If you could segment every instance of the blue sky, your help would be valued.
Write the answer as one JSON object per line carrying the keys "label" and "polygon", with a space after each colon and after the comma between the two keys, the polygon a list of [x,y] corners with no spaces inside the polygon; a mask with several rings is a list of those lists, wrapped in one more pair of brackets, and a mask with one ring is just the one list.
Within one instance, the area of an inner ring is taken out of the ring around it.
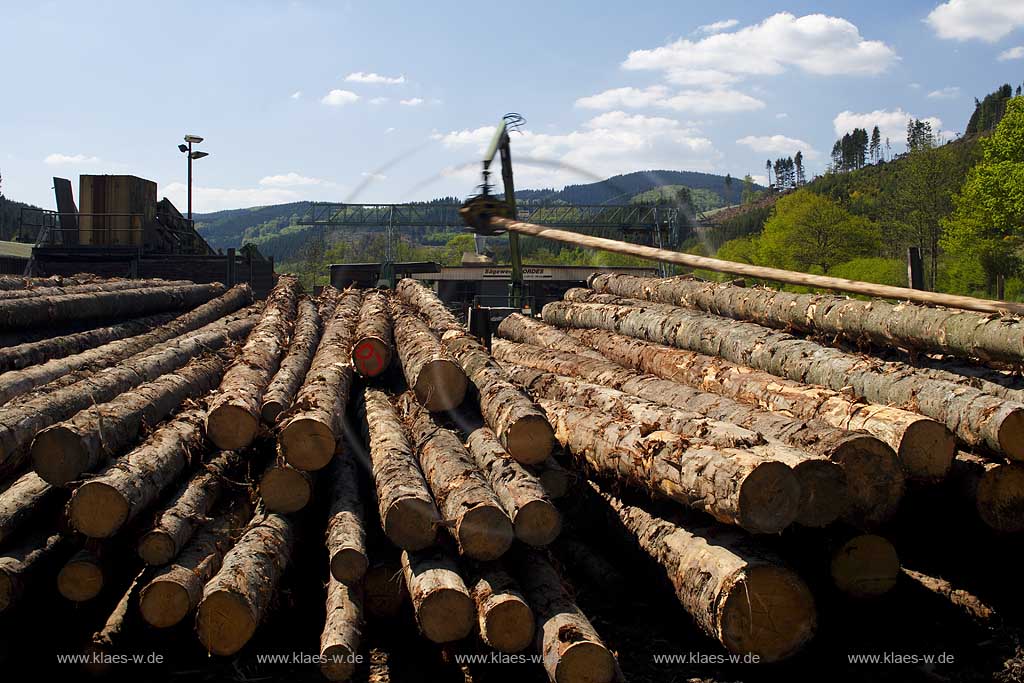
{"label": "blue sky", "polygon": [[[95,173],[132,173],[158,181],[160,191],[184,210],[185,158],[175,149],[185,132],[204,136],[209,157],[194,166],[197,212],[306,199],[382,202],[471,194],[479,180],[476,162],[495,122],[508,110],[526,116],[525,134],[513,138],[518,187],[560,186],[627,171],[657,168],[763,175],[765,159],[803,151],[813,173],[823,169],[836,134],[855,125],[880,125],[899,152],[906,117],[932,118],[947,137],[964,130],[974,101],[1002,83],[1024,81],[1024,3],[1019,0],[776,2],[685,1],[472,3],[466,2],[224,2],[3,2],[4,41],[0,41],[3,99],[0,103],[0,171],[7,197],[52,208],[51,177]],[[556,161],[570,168],[524,163],[530,159]]]}

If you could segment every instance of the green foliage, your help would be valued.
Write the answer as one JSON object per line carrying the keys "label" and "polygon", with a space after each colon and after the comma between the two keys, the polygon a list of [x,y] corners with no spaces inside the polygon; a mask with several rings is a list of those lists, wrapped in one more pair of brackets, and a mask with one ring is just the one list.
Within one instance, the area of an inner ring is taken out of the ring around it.
{"label": "green foliage", "polygon": [[747,236],[731,240],[725,243],[717,250],[716,258],[738,263],[744,263],[754,265],[760,265],[759,248],[759,239],[755,236]]}
{"label": "green foliage", "polygon": [[1014,96],[1010,84],[1003,84],[1000,88],[984,97],[980,102],[975,98],[975,109],[969,121],[964,136],[990,132],[996,127],[1004,115],[1007,102]]}
{"label": "green foliage", "polygon": [[832,268],[828,275],[836,277],[880,284],[903,287],[907,287],[907,266],[902,260],[877,257],[865,257],[855,259],[838,265]]}
{"label": "green foliage", "polygon": [[726,242],[742,237],[760,233],[772,211],[772,205],[752,208],[706,230],[704,234],[706,244],[713,251],[718,251]]}
{"label": "green foliage", "polygon": [[[630,203],[638,204],[655,205],[667,204],[674,205],[685,203],[687,199],[698,212],[703,212],[724,206],[725,202],[720,194],[711,190],[703,189],[692,189],[682,185],[667,185],[643,192],[631,198]],[[680,191],[686,191],[686,199],[681,199]]]}

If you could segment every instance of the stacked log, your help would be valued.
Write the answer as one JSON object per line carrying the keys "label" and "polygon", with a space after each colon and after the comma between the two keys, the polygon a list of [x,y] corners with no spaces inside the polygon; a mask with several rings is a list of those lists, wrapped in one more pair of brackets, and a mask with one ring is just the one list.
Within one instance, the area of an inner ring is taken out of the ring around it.
{"label": "stacked log", "polygon": [[396,303],[392,310],[394,321],[394,337],[403,372],[408,385],[416,395],[418,401],[428,409],[435,412],[453,409],[462,403],[465,396],[468,381],[463,370],[442,347],[440,341],[427,325],[406,307]]}
{"label": "stacked log", "polygon": [[344,583],[355,585],[360,583],[368,568],[364,515],[357,476],[357,469],[354,457],[342,454],[335,458],[330,467],[329,478],[330,500],[325,543],[327,548],[332,578]]}
{"label": "stacked log", "polygon": [[275,425],[279,416],[290,407],[308,371],[321,336],[324,320],[329,320],[333,315],[337,300],[336,296],[330,295],[324,297],[318,305],[312,299],[304,298],[298,303],[293,335],[286,354],[265,392],[261,409],[261,415],[264,423],[270,426]]}
{"label": "stacked log", "polygon": [[394,343],[389,298],[383,291],[375,290],[365,294],[352,348],[352,362],[357,373],[364,378],[373,378],[384,372],[391,364]]}
{"label": "stacked log", "polygon": [[476,610],[473,600],[456,563],[443,549],[437,548],[415,552],[403,551],[401,559],[404,578],[415,612],[417,624],[425,637],[436,643],[445,643],[463,639],[471,633],[475,623]]}
{"label": "stacked log", "polygon": [[194,284],[190,281],[184,280],[143,279],[138,280],[116,279],[111,279],[87,283],[62,285],[50,287],[37,287],[9,290],[0,295],[0,300],[8,301],[39,296],[59,296],[97,292],[112,292],[135,289],[145,289],[163,287],[179,287]]}

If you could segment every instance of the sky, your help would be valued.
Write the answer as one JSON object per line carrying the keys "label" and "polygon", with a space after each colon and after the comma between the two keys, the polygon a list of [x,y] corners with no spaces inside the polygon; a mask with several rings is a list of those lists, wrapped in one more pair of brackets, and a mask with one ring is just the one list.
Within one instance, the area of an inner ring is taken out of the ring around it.
{"label": "sky", "polygon": [[449,195],[468,197],[480,182],[479,159],[500,116],[514,110],[527,120],[511,142],[517,188],[540,188],[595,181],[617,173],[653,169],[693,170],[765,179],[765,160],[802,151],[811,174],[824,170],[834,140],[852,128],[878,125],[896,153],[902,150],[907,117],[929,119],[945,139],[963,132],[976,98],[1024,79],[1024,0],[766,2],[664,0],[617,2],[519,0],[514,3],[349,1],[51,2],[0,0],[3,34],[0,51],[0,172],[6,197],[54,209],[52,176],[76,179],[82,173],[135,174],[152,180],[183,212],[186,204],[186,159],[176,148],[185,134],[202,135],[209,156],[194,163],[194,210],[204,212],[293,201],[401,202]]}

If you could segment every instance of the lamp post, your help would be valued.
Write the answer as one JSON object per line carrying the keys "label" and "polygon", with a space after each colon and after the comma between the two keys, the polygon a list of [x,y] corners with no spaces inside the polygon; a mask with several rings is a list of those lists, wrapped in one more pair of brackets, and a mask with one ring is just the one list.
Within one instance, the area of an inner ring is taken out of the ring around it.
{"label": "lamp post", "polygon": [[188,206],[187,212],[189,222],[192,223],[192,161],[208,156],[208,153],[200,151],[193,151],[192,147],[193,143],[198,144],[203,142],[203,137],[192,135],[185,135],[184,139],[187,144],[179,144],[178,149],[187,156],[188,173],[187,180]]}

